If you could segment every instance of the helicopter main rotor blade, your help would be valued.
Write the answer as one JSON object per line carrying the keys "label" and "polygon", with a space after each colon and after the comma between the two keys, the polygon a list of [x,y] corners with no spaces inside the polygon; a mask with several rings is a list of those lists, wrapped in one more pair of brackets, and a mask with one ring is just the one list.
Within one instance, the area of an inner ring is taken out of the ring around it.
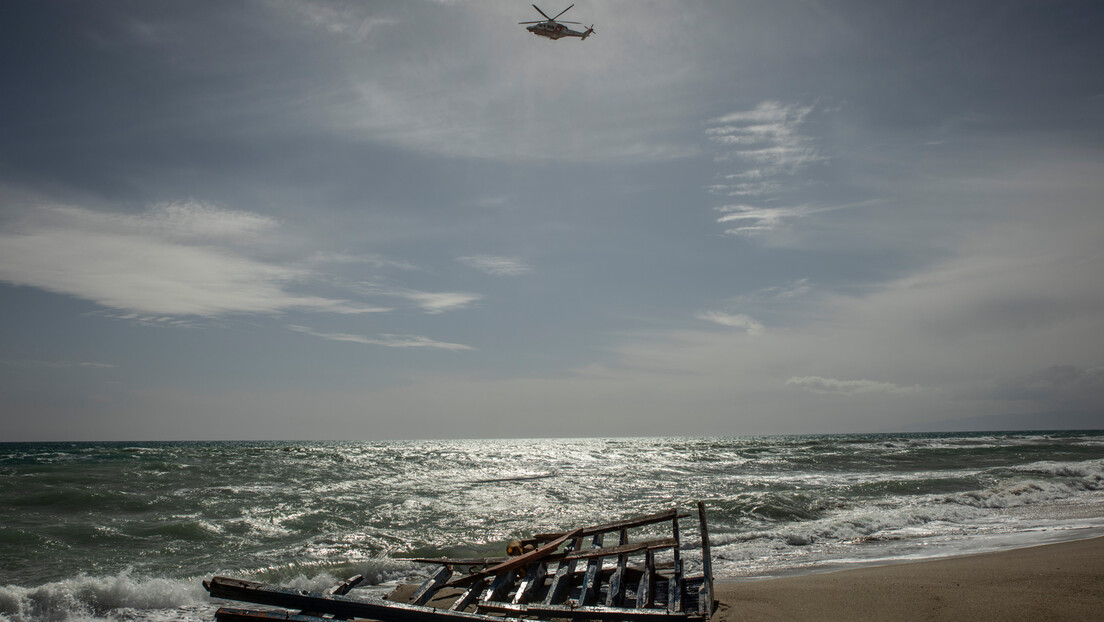
{"label": "helicopter main rotor blade", "polygon": [[518,24],[522,25],[527,24],[533,24],[544,23],[548,20],[538,20],[536,21],[531,21],[519,22]]}
{"label": "helicopter main rotor blade", "polygon": [[548,20],[552,20],[555,18],[551,18],[546,15],[541,9],[534,4],[532,6],[544,17]]}
{"label": "helicopter main rotor blade", "polygon": [[553,18],[551,18],[553,21],[560,17],[574,6],[574,4],[573,4],[568,7],[562,11]]}

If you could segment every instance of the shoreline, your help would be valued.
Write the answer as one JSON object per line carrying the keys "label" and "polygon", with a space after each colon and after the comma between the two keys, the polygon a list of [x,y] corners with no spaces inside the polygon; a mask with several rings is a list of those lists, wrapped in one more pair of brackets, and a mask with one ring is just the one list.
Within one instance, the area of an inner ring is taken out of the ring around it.
{"label": "shoreline", "polygon": [[741,622],[761,620],[815,621],[972,619],[979,620],[1087,620],[1097,618],[1104,609],[1104,535],[1095,537],[998,551],[919,560],[910,560],[791,576],[757,579],[718,579],[714,585],[719,606],[712,619],[716,622]]}
{"label": "shoreline", "polygon": [[[901,554],[890,553],[885,556],[863,557],[828,557],[814,565],[790,567],[769,571],[764,574],[744,574],[715,576],[715,583],[739,583],[797,577],[893,565],[944,560],[1064,543],[1104,538],[1104,524],[1060,528],[1050,528],[1028,532],[1015,532],[972,536],[956,542],[952,541],[937,543],[923,547],[927,554],[912,552]],[[1095,518],[1104,515],[1096,508],[1085,516]],[[978,541],[985,541],[984,545],[978,547]]]}

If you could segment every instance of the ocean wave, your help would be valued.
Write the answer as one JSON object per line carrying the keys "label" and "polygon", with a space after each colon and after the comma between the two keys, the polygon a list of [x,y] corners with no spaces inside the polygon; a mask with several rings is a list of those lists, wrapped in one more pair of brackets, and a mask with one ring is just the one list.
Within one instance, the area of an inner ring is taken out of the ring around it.
{"label": "ocean wave", "polygon": [[172,519],[145,526],[131,531],[131,535],[142,537],[160,537],[175,540],[194,542],[208,541],[217,538],[223,531],[220,527],[208,521],[196,519]]}
{"label": "ocean wave", "polygon": [[[878,481],[837,490],[838,496],[819,496],[803,493],[774,493],[744,494],[709,504],[720,511],[719,519],[737,527],[727,532],[714,533],[713,538],[720,546],[735,546],[754,540],[770,540],[789,547],[808,546],[815,543],[849,543],[902,538],[917,538],[954,534],[963,535],[991,529],[1001,529],[999,517],[992,510],[1047,504],[1057,501],[1079,502],[1104,489],[1104,459],[1070,463],[1047,461],[1006,468],[973,477],[950,478],[942,477]],[[994,482],[989,486],[967,490],[958,490],[985,481]],[[873,492],[874,499],[862,499]]]}
{"label": "ocean wave", "polygon": [[349,577],[359,574],[365,576],[365,585],[378,585],[390,582],[428,576],[428,566],[390,558],[386,556],[374,556],[369,558],[352,561],[345,560],[335,561],[330,560],[300,561],[273,565],[249,571],[240,571],[234,575],[252,580],[283,585],[297,589],[312,591],[323,591],[343,582]]}
{"label": "ocean wave", "polygon": [[0,587],[0,620],[7,622],[72,622],[90,620],[117,619],[112,613],[121,610],[158,610],[202,606],[210,603],[199,579],[184,580],[142,576],[127,570],[111,576],[90,576],[83,573],[74,577],[33,587],[10,585]]}
{"label": "ocean wave", "polygon": [[[98,576],[82,573],[74,577],[33,587],[14,585],[0,586],[0,622],[93,622],[125,620],[209,620],[217,604],[209,598],[201,582],[208,577],[176,578],[148,576],[129,569],[113,575]],[[248,571],[225,571],[231,576],[285,586],[293,589],[320,592],[330,589],[356,574],[364,575],[368,587],[422,578],[427,567],[384,557],[354,562],[309,562],[284,564]]]}
{"label": "ocean wave", "polygon": [[128,512],[143,512],[149,509],[147,502],[135,495],[108,490],[91,490],[83,486],[53,486],[22,493],[17,492],[8,496],[5,503],[11,507],[31,509],[44,508],[62,512],[78,512],[85,511],[91,506],[111,511]]}
{"label": "ocean wave", "polygon": [[45,540],[40,536],[21,529],[0,526],[0,545],[9,546],[14,546],[40,543]]}
{"label": "ocean wave", "polygon": [[1033,473],[1072,478],[1076,478],[1097,489],[1104,483],[1104,460],[1090,460],[1076,463],[1049,461],[1043,461],[1012,467],[1011,470],[1023,473]]}
{"label": "ocean wave", "polygon": [[864,498],[875,499],[930,495],[934,493],[951,493],[974,489],[978,484],[976,473],[964,472],[958,473],[948,472],[926,473],[906,474],[898,477],[878,478],[847,485],[845,491],[849,498]]}
{"label": "ocean wave", "polygon": [[1070,463],[1046,461],[1008,468],[1002,471],[1015,475],[1006,479],[1002,479],[995,485],[985,489],[965,492],[947,499],[948,502],[993,509],[1018,507],[1076,498],[1086,492],[1104,490],[1104,460],[1092,460],[1082,462]]}
{"label": "ocean wave", "polygon": [[837,545],[912,537],[920,537],[938,532],[961,531],[962,527],[979,516],[979,511],[973,508],[916,503],[897,507],[853,507],[832,512],[813,520],[794,522],[734,533],[711,535],[711,540],[721,547],[728,546],[738,547],[755,540],[765,540],[792,547],[808,546],[815,543]]}
{"label": "ocean wave", "polygon": [[711,512],[715,513],[719,519],[734,522],[744,519],[785,522],[806,521],[819,517],[839,506],[839,501],[821,495],[791,491],[771,492],[742,493],[725,499],[711,501]]}

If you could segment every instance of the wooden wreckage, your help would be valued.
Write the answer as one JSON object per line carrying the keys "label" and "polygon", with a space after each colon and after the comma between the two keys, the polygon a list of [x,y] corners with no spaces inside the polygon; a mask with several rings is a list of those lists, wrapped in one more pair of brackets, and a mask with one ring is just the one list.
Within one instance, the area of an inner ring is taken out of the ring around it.
{"label": "wooden wreckage", "polygon": [[[679,519],[691,516],[673,509],[641,517],[576,529],[570,532],[539,534],[510,544],[512,556],[496,558],[420,558],[407,561],[439,565],[438,569],[414,591],[398,589],[385,599],[350,595],[351,591],[364,579],[358,575],[325,593],[297,590],[219,576],[203,583],[212,597],[282,608],[289,611],[260,610],[220,607],[215,616],[219,622],[260,622],[278,620],[317,622],[324,619],[367,619],[385,622],[508,622],[514,620],[593,620],[653,622],[707,622],[715,608],[709,539],[703,503],[697,503],[701,551],[701,573],[686,576],[681,552],[692,548],[680,540]],[[633,539],[633,530],[669,522],[670,536],[658,539]]]}

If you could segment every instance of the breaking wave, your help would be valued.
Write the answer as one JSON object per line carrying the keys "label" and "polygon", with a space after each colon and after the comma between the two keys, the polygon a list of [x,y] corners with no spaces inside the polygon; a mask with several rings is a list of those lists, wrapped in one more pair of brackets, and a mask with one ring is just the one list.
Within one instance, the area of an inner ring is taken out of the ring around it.
{"label": "breaking wave", "polygon": [[[151,622],[185,620],[189,622],[211,620],[218,603],[209,597],[202,585],[203,577],[181,579],[145,576],[129,569],[113,575],[97,576],[82,573],[74,577],[33,587],[10,585],[0,587],[0,622],[91,622],[129,620],[139,620]],[[263,582],[278,584],[294,589],[321,592],[338,585],[354,574],[364,574],[367,586],[391,585],[420,576],[420,569],[407,562],[381,557],[366,563],[353,564],[345,562],[304,564],[292,563],[258,569],[251,572],[227,571],[230,575]]]}
{"label": "breaking wave", "polygon": [[1084,493],[1104,490],[1104,459],[1075,463],[1063,463],[1048,461],[1012,467],[1006,471],[1016,476],[1006,479],[1002,479],[997,485],[980,490],[965,492],[948,501],[977,507],[990,508],[1008,508],[1039,504],[1079,497]]}
{"label": "breaking wave", "polygon": [[[145,610],[152,613],[162,610],[178,615],[181,608],[197,610],[209,608],[209,601],[199,579],[189,580],[137,576],[129,570],[110,576],[93,576],[82,574],[75,577],[31,588],[12,585],[0,587],[0,620],[7,622],[73,622],[91,620],[116,620],[128,611]],[[157,619],[155,614],[141,619]]]}

